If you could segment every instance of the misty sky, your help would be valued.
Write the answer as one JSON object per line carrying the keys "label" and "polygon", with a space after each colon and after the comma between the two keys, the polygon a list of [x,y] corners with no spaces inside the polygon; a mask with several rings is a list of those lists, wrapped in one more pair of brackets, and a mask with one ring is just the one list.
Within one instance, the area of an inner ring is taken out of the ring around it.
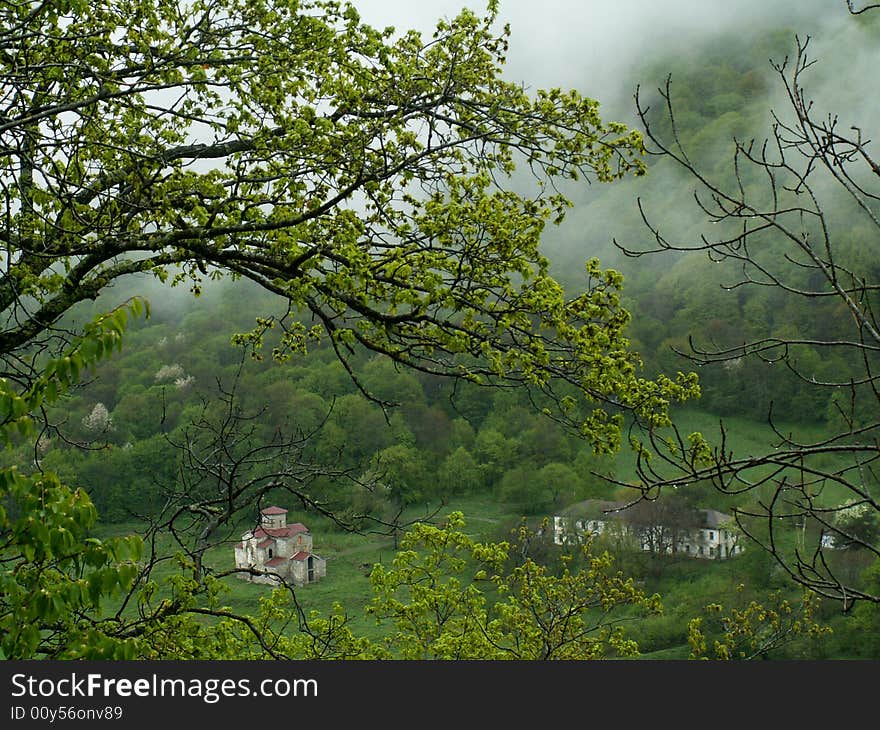
{"label": "misty sky", "polygon": [[[823,24],[838,23],[847,16],[844,0],[542,0],[501,0],[501,21],[511,23],[512,37],[506,75],[512,80],[523,81],[529,86],[568,86],[607,103],[631,97],[632,88],[621,89],[621,79],[628,78],[641,60],[661,52],[678,51],[716,34],[739,28],[745,31],[767,24],[778,24],[782,18],[792,22],[802,34],[815,34]],[[482,0],[432,0],[422,3],[405,0],[352,0],[366,22],[378,26],[392,25],[399,29],[416,28],[429,33],[438,17],[452,16],[464,5],[480,12],[486,5]]]}
{"label": "misty sky", "polygon": [[[511,25],[511,44],[504,76],[531,89],[554,86],[573,88],[601,102],[603,119],[617,119],[638,128],[633,99],[636,84],[641,84],[648,96],[664,81],[669,61],[692,57],[698,63],[701,51],[712,47],[712,38],[729,39],[731,33],[757,38],[764,27],[791,31],[781,34],[777,62],[795,51],[795,36],[811,36],[811,57],[821,62],[808,74],[808,93],[817,103],[816,110],[840,113],[844,128],[855,123],[870,134],[880,118],[874,80],[880,59],[876,38],[860,38],[859,23],[847,11],[845,0],[539,0],[501,0],[500,22]],[[366,22],[379,27],[393,25],[399,30],[415,28],[429,35],[438,17],[453,17],[464,5],[480,13],[485,9],[485,0],[440,0],[418,3],[408,0],[351,0]],[[579,202],[558,233],[578,241],[583,238],[606,243],[616,236],[621,217],[638,216],[634,200],[630,209],[624,203],[613,217],[594,213],[588,202],[605,191],[581,187],[573,197]],[[767,127],[753,131],[758,138],[769,134],[770,112],[788,109],[780,81],[768,89]],[[770,60],[763,52],[759,58],[737,59],[768,72]],[[718,139],[719,155],[729,155],[730,137]],[[643,78],[649,65],[658,70],[655,78]],[[653,180],[639,181],[639,195]],[[557,237],[556,230],[546,232],[545,239]],[[690,197],[681,204],[691,206]],[[727,41],[717,47],[731,47]]]}
{"label": "misty sky", "polygon": [[[636,81],[649,88],[661,84],[664,78],[642,78],[637,75],[651,59],[666,59],[711,41],[712,37],[739,30],[748,35],[765,26],[779,27],[783,22],[802,35],[813,35],[816,54],[829,69],[823,88],[814,89],[821,100],[840,94],[852,94],[843,103],[827,105],[833,110],[852,110],[853,121],[878,120],[876,95],[866,98],[861,84],[839,84],[839,77],[830,69],[845,63],[848,79],[859,79],[874,87],[873,76],[880,63],[878,46],[836,47],[831,52],[821,44],[839,27],[855,28],[855,20],[847,14],[845,0],[539,0],[501,0],[500,23],[510,23],[512,35],[505,75],[511,81],[524,82],[529,89],[554,86],[573,88],[601,102],[603,119],[616,119],[638,127],[632,97]],[[394,26],[399,30],[415,28],[429,36],[438,18],[454,16],[463,6],[482,13],[486,0],[350,0],[366,22],[377,27]],[[585,210],[581,219],[574,210],[566,223],[580,227],[591,211]],[[609,241],[614,231],[602,231],[597,237]],[[768,58],[761,58],[754,61],[767,69]],[[853,72],[856,59],[862,67]]]}

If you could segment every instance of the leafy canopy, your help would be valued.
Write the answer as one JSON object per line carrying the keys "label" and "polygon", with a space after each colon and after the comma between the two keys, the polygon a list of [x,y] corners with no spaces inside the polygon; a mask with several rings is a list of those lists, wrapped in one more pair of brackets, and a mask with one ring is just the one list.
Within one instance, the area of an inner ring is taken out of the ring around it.
{"label": "leafy canopy", "polygon": [[[142,540],[133,536],[100,541],[89,534],[97,520],[97,512],[84,489],[71,489],[50,473],[25,474],[13,466],[0,470],[0,554],[3,566],[0,577],[0,655],[10,659],[52,658],[120,659],[133,658],[138,651],[129,628],[113,610],[114,602],[135,586],[141,573],[137,563],[142,551]],[[128,320],[145,312],[143,303],[135,299],[126,306],[100,317],[85,328],[85,333],[60,357],[46,362],[41,377],[23,394],[16,393],[6,379],[0,379],[0,437],[8,443],[16,436],[35,436],[36,428],[31,413],[44,404],[55,403],[64,392],[78,383],[85,371],[118,348]]]}
{"label": "leafy canopy", "polygon": [[[643,172],[641,137],[620,124],[601,121],[597,102],[558,88],[530,94],[500,77],[509,31],[495,31],[496,3],[490,1],[485,18],[466,10],[438,24],[433,38],[366,27],[351,6],[324,0],[111,0],[45,0],[0,6],[0,180],[5,200],[0,281],[1,434],[35,435],[28,424],[117,344],[128,314],[112,313],[81,330],[66,317],[77,303],[95,299],[116,280],[142,273],[199,291],[206,277],[245,277],[289,300],[294,318],[261,318],[242,338],[258,353],[265,328],[281,325],[285,332],[275,357],[304,352],[315,337],[329,340],[344,365],[356,348],[368,348],[412,369],[487,384],[522,385],[535,391],[549,414],[579,428],[599,451],[617,447],[623,408],[652,423],[666,423],[668,403],[697,394],[693,377],[643,379],[623,332],[629,317],[620,304],[621,277],[589,261],[587,290],[570,299],[552,276],[537,246],[545,224],[562,220],[569,203],[557,184],[569,180],[608,180]],[[178,575],[172,599],[150,602],[155,586],[137,564],[138,545],[89,538],[97,514],[84,491],[68,489],[50,473],[0,473],[2,558],[0,621],[6,657],[120,657],[160,652],[194,631],[190,615],[208,612],[194,596],[215,591],[210,581]],[[515,192],[511,176],[515,169],[531,174],[533,192]],[[103,614],[104,599],[121,590],[120,611]],[[511,598],[498,630],[521,610]]]}
{"label": "leafy canopy", "polygon": [[[571,299],[551,276],[537,245],[546,222],[561,220],[569,203],[557,184],[566,180],[608,180],[643,172],[641,136],[620,124],[601,121],[597,102],[572,91],[542,90],[533,94],[501,77],[509,29],[495,30],[496,2],[482,18],[468,10],[438,23],[433,38],[365,26],[352,6],[324,0],[158,0],[115,0],[109,3],[57,2],[6,4],[0,11],[0,174],[7,199],[7,223],[1,234],[7,266],[0,278],[0,355],[33,351],[36,344],[51,345],[58,321],[76,302],[94,298],[114,279],[141,272],[200,289],[205,277],[246,277],[290,300],[295,317],[284,320],[279,359],[305,350],[314,338],[327,337],[345,363],[355,347],[366,347],[417,370],[481,382],[519,384],[542,392],[552,414],[584,429],[600,450],[617,446],[618,421],[608,411],[627,408],[650,420],[665,421],[667,402],[696,394],[693,378],[643,380],[636,375],[638,362],[622,332],[629,318],[619,301],[620,276],[589,261],[587,290]],[[264,331],[280,322],[262,317],[243,339],[259,351]],[[529,172],[531,192],[514,191],[510,176],[516,170]]]}

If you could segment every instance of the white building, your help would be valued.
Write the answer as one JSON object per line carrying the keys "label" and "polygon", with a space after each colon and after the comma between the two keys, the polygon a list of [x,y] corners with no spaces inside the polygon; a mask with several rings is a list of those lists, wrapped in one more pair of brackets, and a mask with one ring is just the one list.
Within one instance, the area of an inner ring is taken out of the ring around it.
{"label": "white building", "polygon": [[238,577],[252,582],[274,584],[285,582],[300,586],[314,582],[326,575],[326,560],[313,553],[311,532],[301,523],[286,524],[288,509],[272,506],[261,511],[261,525],[241,535],[243,540],[234,546],[236,568],[240,570]]}
{"label": "white building", "polygon": [[554,542],[559,545],[578,544],[587,536],[596,536],[613,532],[618,537],[638,544],[642,550],[655,553],[682,554],[704,559],[724,559],[741,553],[744,547],[739,543],[740,534],[731,516],[711,509],[696,509],[685,515],[685,519],[664,523],[659,519],[655,522],[631,519],[632,513],[627,511],[628,503],[595,500],[587,500],[566,508],[562,514],[554,516],[553,527]]}

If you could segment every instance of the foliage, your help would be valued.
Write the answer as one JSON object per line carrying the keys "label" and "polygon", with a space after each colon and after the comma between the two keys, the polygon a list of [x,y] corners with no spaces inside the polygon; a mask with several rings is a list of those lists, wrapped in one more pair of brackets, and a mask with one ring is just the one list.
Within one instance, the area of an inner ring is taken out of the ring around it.
{"label": "foliage", "polygon": [[[390,567],[376,565],[371,575],[375,596],[369,609],[378,619],[390,620],[396,628],[386,641],[394,655],[406,659],[597,659],[611,655],[635,656],[639,649],[618,624],[620,607],[631,606],[648,613],[661,611],[659,596],[647,596],[614,568],[610,554],[592,555],[588,544],[583,547],[586,566],[577,570],[566,561],[558,576],[527,557],[519,563],[511,563],[515,546],[507,542],[477,543],[463,531],[464,523],[462,513],[452,513],[442,527],[418,523],[406,534]],[[523,527],[518,537],[525,538],[527,528]]]}
{"label": "foliage", "polygon": [[[22,474],[14,466],[0,470],[0,552],[3,567],[0,571],[0,648],[6,658],[133,658],[136,648],[121,629],[111,598],[125,594],[138,579],[141,541],[134,537],[101,541],[88,535],[98,516],[85,490],[68,488],[51,473]],[[117,347],[129,317],[143,312],[142,302],[134,301],[126,307],[101,317],[86,328],[86,333],[62,357],[45,362],[41,376],[22,396],[14,393],[3,383],[3,417],[0,432],[8,442],[16,435],[29,435],[35,430],[31,412],[58,399],[61,393],[77,383],[84,371]]]}
{"label": "foliage", "polygon": [[[225,276],[252,281],[285,301],[283,313],[260,316],[234,339],[259,359],[267,342],[279,362],[324,344],[362,395],[386,408],[380,366],[360,380],[351,365],[361,351],[373,352],[413,371],[462,381],[522,387],[541,398],[546,413],[571,425],[600,452],[616,449],[624,411],[650,422],[667,423],[669,402],[697,394],[694,376],[645,380],[623,332],[629,316],[619,303],[620,276],[588,261],[589,287],[571,298],[551,276],[537,245],[546,223],[561,221],[570,202],[557,190],[559,180],[613,180],[643,173],[641,135],[599,116],[598,103],[573,91],[543,90],[533,95],[500,77],[509,30],[494,28],[498,4],[490,1],[484,18],[468,10],[438,24],[433,38],[368,27],[352,7],[329,0],[114,1],[107,3],[5,3],[0,10],[0,177],[6,199],[0,298],[0,360],[8,377],[0,380],[0,433],[7,442],[32,436],[32,416],[40,413],[46,433],[67,439],[49,407],[117,344],[128,313],[123,307],[81,329],[76,317],[116,281],[142,273],[201,295],[204,282]],[[44,610],[46,619],[12,633],[4,651],[16,657],[130,651],[192,654],[199,645],[182,641],[196,614],[213,615],[214,580],[202,562],[212,537],[279,484],[269,459],[259,462],[261,429],[241,429],[240,418],[205,419],[207,440],[188,440],[192,386],[218,376],[212,369],[182,368],[177,336],[118,377],[119,390],[78,406],[74,440],[103,450],[80,464],[112,471],[146,453],[161,457],[160,435],[191,459],[186,495],[172,487],[150,535],[153,546],[163,524],[185,548],[170,599],[156,600],[152,570],[170,557],[151,552],[139,567],[122,564],[123,547],[103,546],[86,537],[95,513],[84,491],[70,492],[36,460],[31,477],[7,470],[3,580],[10,582],[3,620]],[[411,447],[392,442],[416,438],[400,418],[389,441],[364,399],[341,397],[339,409],[363,418],[361,461],[378,454],[393,472],[393,496],[403,503],[419,498],[420,465]],[[103,489],[115,513],[155,501],[158,483],[133,499],[122,489]],[[139,614],[100,618],[100,597],[122,589],[121,606]],[[515,193],[509,177],[518,165],[535,175],[531,192]],[[308,439],[304,436],[266,443],[280,461]],[[219,467],[202,452],[230,445],[240,444]],[[107,636],[75,650],[83,630]],[[295,492],[308,506],[319,504],[300,488]],[[146,374],[147,382],[130,383],[131,372]],[[56,520],[59,504],[70,508],[70,516]],[[181,515],[192,522],[178,532]]]}
{"label": "foliage", "polygon": [[[608,555],[587,554],[552,569],[520,544],[475,542],[454,515],[445,527],[416,526],[392,566],[375,569],[374,614],[395,626],[387,644],[372,643],[350,630],[350,606],[306,617],[289,589],[276,592],[251,616],[223,606],[222,582],[202,559],[213,540],[278,485],[269,479],[281,456],[257,470],[250,457],[293,445],[308,477],[291,492],[313,508],[333,503],[380,510],[478,490],[536,512],[607,491],[588,472],[614,468],[571,439],[572,431],[600,453],[615,450],[625,418],[651,426],[668,425],[668,405],[698,393],[693,375],[670,379],[694,329],[735,356],[700,367],[704,404],[720,414],[762,416],[772,395],[776,415],[826,423],[844,435],[869,434],[875,417],[867,387],[845,387],[860,372],[828,342],[851,321],[853,310],[824,296],[804,304],[762,286],[759,293],[719,296],[727,269],[678,252],[660,272],[645,266],[628,276],[629,301],[621,299],[622,275],[589,262],[545,258],[547,225],[568,217],[620,219],[621,196],[570,211],[557,187],[562,179],[630,179],[610,188],[630,197],[645,168],[639,134],[599,118],[597,102],[558,89],[529,94],[500,78],[508,30],[496,31],[494,2],[483,19],[468,11],[439,24],[434,39],[367,28],[353,9],[335,2],[278,0],[177,3],[116,0],[108,4],[16,4],[0,9],[0,75],[5,103],[0,170],[7,196],[7,224],[0,241],[8,264],[0,276],[2,437],[10,444],[2,476],[0,623],[6,657],[277,658],[589,658],[636,655],[635,640],[615,623],[660,606],[614,570]],[[721,136],[748,134],[763,107],[768,80],[748,62],[755,39],[721,47],[686,78],[676,123],[693,159],[703,161]],[[223,512],[204,472],[186,493],[175,491],[180,444],[197,460],[221,441],[186,441],[194,423],[218,423],[216,410],[201,403],[206,388],[235,374],[239,356],[228,344],[234,327],[255,361],[237,385],[254,421],[231,461],[259,479]],[[811,601],[797,608],[780,596],[725,612],[718,603],[690,634],[701,656],[713,640],[715,657],[779,656],[789,638],[819,635]],[[97,381],[83,384],[82,373],[115,350],[127,316],[119,311],[80,330],[82,312],[106,309],[112,287],[131,273],[185,286],[217,306],[213,314],[171,315],[127,335],[135,345],[103,364]],[[786,519],[768,525],[777,546],[820,525],[793,520],[788,497],[805,498],[824,526],[865,551],[813,552],[811,571],[845,563],[850,554],[876,551],[874,491],[827,505],[803,479],[782,494]],[[95,541],[96,503],[104,520],[151,514],[168,498],[191,523],[177,534],[181,556],[143,552],[137,539]],[[663,442],[654,463],[683,458],[703,490],[730,453],[697,436]],[[840,272],[873,271],[871,221],[847,229]],[[661,206],[691,234],[696,222],[675,202],[667,160],[654,160],[652,171],[664,189]],[[752,550],[741,567],[764,588],[780,577]],[[353,474],[382,474],[387,495],[351,487]],[[854,472],[833,461],[809,463],[832,475],[826,496]],[[781,360],[773,348],[742,356],[742,341],[792,344]],[[852,623],[869,631],[877,622],[874,606],[857,605]],[[799,259],[795,286],[816,286]],[[712,163],[718,180],[735,180],[728,165]],[[285,368],[272,370],[261,359],[268,350]],[[640,349],[655,380],[640,378]],[[876,581],[860,576],[866,594],[876,595]],[[315,463],[334,465],[314,480]],[[856,302],[873,302],[870,283]],[[587,226],[576,225],[578,254]],[[509,178],[515,167],[536,179]],[[655,131],[673,131],[654,117]],[[204,286],[224,275],[230,284]]]}
{"label": "foliage", "polygon": [[702,617],[690,620],[688,637],[692,659],[743,660],[760,658],[765,659],[781,648],[801,637],[817,640],[831,631],[829,627],[816,622],[815,615],[820,600],[815,595],[805,591],[799,604],[794,605],[778,593],[770,594],[766,605],[753,600],[742,608],[731,607],[726,615],[721,604],[710,604],[705,608],[705,612],[716,633],[711,652],[707,648],[706,625]]}
{"label": "foliage", "polygon": [[[0,280],[0,308],[9,324],[0,334],[0,355],[8,358],[56,343],[50,330],[76,303],[93,299],[115,279],[142,272],[201,293],[204,280],[228,275],[253,281],[288,301],[286,314],[261,316],[238,340],[260,358],[267,333],[278,329],[272,355],[283,361],[325,340],[348,370],[355,349],[366,348],[414,370],[485,383],[513,383],[548,395],[547,409],[582,430],[598,449],[613,449],[619,441],[620,408],[665,423],[667,403],[697,393],[693,376],[645,380],[622,332],[629,318],[619,301],[620,276],[589,261],[587,290],[570,298],[552,277],[537,244],[547,221],[561,221],[569,203],[554,183],[565,179],[609,181],[643,172],[641,136],[619,123],[601,121],[597,103],[573,91],[543,90],[532,96],[500,76],[509,31],[495,29],[496,3],[490,2],[484,18],[468,10],[438,23],[433,39],[365,26],[353,7],[328,0],[197,0],[193,2],[118,0],[98,6],[82,3],[6,4],[0,12],[0,82],[4,107],[0,171],[9,200],[9,229],[2,241],[9,267]],[[534,174],[532,192],[516,193],[505,182],[517,166]]]}

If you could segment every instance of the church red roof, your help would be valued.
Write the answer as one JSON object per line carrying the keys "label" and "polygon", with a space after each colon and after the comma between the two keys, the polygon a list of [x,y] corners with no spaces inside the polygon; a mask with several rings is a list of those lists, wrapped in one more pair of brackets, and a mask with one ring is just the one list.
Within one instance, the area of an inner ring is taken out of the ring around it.
{"label": "church red roof", "polygon": [[277,556],[265,562],[265,565],[269,567],[276,567],[284,563],[288,559],[280,556]]}
{"label": "church red roof", "polygon": [[308,533],[308,528],[301,523],[294,523],[281,528],[267,528],[263,526],[258,527],[253,531],[256,538],[270,537],[277,538],[285,538],[294,536],[301,533]]}
{"label": "church red roof", "polygon": [[285,514],[289,511],[287,509],[276,506],[271,506],[262,510],[260,514],[269,515],[276,515]]}
{"label": "church red roof", "polygon": [[305,551],[301,551],[296,554],[289,559],[291,560],[295,560],[299,561],[306,560],[311,554]]}

